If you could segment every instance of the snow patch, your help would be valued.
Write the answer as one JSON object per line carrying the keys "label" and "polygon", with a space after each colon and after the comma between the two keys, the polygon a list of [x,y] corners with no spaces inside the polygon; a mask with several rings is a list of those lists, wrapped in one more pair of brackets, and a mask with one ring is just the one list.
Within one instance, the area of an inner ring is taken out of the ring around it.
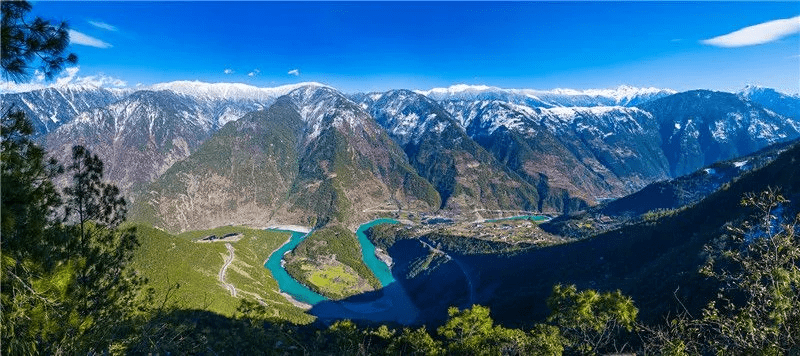
{"label": "snow patch", "polygon": [[712,136],[718,141],[723,141],[727,140],[727,136],[725,128],[725,122],[721,121],[716,121],[714,131],[712,132]]}

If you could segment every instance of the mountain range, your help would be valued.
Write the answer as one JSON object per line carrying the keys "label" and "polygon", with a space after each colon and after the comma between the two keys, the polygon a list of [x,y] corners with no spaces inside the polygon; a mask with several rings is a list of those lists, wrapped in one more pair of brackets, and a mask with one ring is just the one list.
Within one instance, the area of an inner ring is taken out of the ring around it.
{"label": "mountain range", "polygon": [[185,82],[160,83],[144,90],[65,87],[2,95],[2,109],[21,108],[34,122],[38,137],[51,154],[65,162],[72,144],[85,144],[106,162],[107,177],[121,187],[133,200],[135,216],[174,232],[241,222],[256,226],[285,223],[319,226],[338,222],[350,227],[385,212],[411,212],[479,220],[487,210],[507,215],[541,212],[559,214],[583,210],[601,201],[630,194],[654,182],[680,176],[721,160],[730,159],[800,136],[799,97],[751,86],[736,94],[699,90],[678,93],[667,89],[621,87],[613,90],[532,90],[460,85],[426,91],[397,90],[347,95],[319,83],[304,83],[274,88],[261,88],[240,84]]}

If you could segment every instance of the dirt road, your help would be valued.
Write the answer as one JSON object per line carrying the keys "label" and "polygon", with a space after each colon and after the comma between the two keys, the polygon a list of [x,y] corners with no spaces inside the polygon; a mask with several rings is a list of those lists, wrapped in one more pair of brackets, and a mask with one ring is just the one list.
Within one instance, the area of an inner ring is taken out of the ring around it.
{"label": "dirt road", "polygon": [[228,249],[229,255],[224,264],[219,272],[218,277],[219,281],[228,289],[230,290],[232,296],[235,297],[237,296],[237,291],[234,285],[226,282],[225,280],[225,276],[227,269],[232,262],[234,258],[234,248],[230,243],[226,243],[226,248]]}

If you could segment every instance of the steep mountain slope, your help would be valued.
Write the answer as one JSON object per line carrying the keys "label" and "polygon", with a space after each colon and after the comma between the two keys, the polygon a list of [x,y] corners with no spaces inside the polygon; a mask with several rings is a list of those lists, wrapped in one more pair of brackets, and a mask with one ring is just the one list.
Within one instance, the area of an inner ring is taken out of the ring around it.
{"label": "steep mountain slope", "polygon": [[673,179],[656,182],[649,185],[637,192],[615,200],[597,205],[579,213],[560,216],[540,225],[547,232],[571,238],[584,238],[640,220],[654,220],[660,216],[672,213],[670,210],[683,208],[698,202],[751,170],[760,168],[770,163],[789,147],[798,143],[798,139],[793,141],[775,144],[749,155],[726,161],[721,161],[687,175]]}
{"label": "steep mountain slope", "polygon": [[435,186],[442,199],[442,207],[451,210],[481,209],[520,210],[538,210],[538,195],[535,188],[498,162],[484,149],[469,137],[457,121],[438,104],[425,96],[406,90],[395,90],[380,95],[368,108],[376,120],[403,149],[417,172]]}
{"label": "steep mountain slope", "polygon": [[437,208],[441,203],[441,199],[433,187],[416,173],[409,164],[402,150],[389,137],[370,115],[340,93],[327,87],[309,86],[292,91],[289,95],[297,106],[306,126],[301,146],[299,173],[291,201],[294,206],[311,208],[316,213],[318,226],[332,219],[352,223],[369,215],[365,210],[372,207],[395,210],[404,209],[426,211]]}
{"label": "steep mountain slope", "polygon": [[[78,143],[86,145],[106,162],[108,178],[126,191],[131,192],[158,177],[176,162],[186,157],[215,131],[226,123],[237,119],[252,111],[262,110],[274,102],[276,98],[300,86],[294,85],[271,88],[260,88],[242,84],[189,82],[170,82],[153,85],[151,90],[141,90],[133,92],[113,91],[102,89],[81,92],[83,96],[73,95],[55,103],[74,109],[64,114],[64,120],[57,122],[63,126],[46,135],[42,139],[49,151],[63,162],[69,158],[70,146]],[[17,94],[16,100],[36,100],[30,104],[38,109],[53,100],[48,93],[63,93],[66,89],[49,89],[42,91]],[[109,93],[118,93],[122,97],[112,103],[105,100]]]}
{"label": "steep mountain slope", "polygon": [[416,174],[408,164],[401,151],[367,113],[335,90],[317,85],[309,85],[295,90],[278,100],[266,111],[254,112],[235,122],[230,122],[186,159],[176,164],[150,186],[137,211],[139,218],[152,221],[158,226],[174,231],[233,223],[247,224],[253,226],[290,223],[319,226],[336,222],[354,225],[370,215],[366,208],[431,210],[440,206],[439,196],[430,184]]}
{"label": "steep mountain slope", "polygon": [[[575,197],[587,202],[593,202],[599,198],[623,195],[634,191],[653,181],[666,178],[667,165],[658,145],[657,126],[649,114],[636,108],[614,107],[570,108],[535,108],[498,101],[452,101],[445,104],[447,108],[465,128],[468,135],[474,139],[498,159],[539,188],[540,192],[552,191],[549,195],[552,204],[561,197]],[[569,207],[567,199],[563,199],[563,207]],[[567,208],[559,211],[575,210]]]}
{"label": "steep mountain slope", "polygon": [[43,138],[47,150],[62,162],[68,162],[72,145],[79,144],[85,145],[105,162],[106,170],[106,178],[112,181],[125,191],[129,192],[136,187],[148,183],[163,173],[174,163],[186,157],[208,137],[216,127],[215,117],[207,111],[205,107],[184,99],[170,91],[138,91],[110,105],[81,113],[78,117]]}
{"label": "steep mountain slope", "polygon": [[[64,162],[72,144],[84,143],[106,161],[110,179],[131,193],[163,174],[170,166],[188,156],[222,126],[251,112],[267,109],[279,96],[293,93],[292,100],[304,122],[298,149],[299,168],[291,206],[305,206],[317,216],[333,216],[331,212],[340,211],[338,221],[363,210],[380,211],[408,208],[406,198],[375,199],[356,196],[353,188],[348,199],[340,199],[342,186],[366,185],[399,187],[398,182],[415,182],[396,195],[425,196],[423,207],[441,198],[441,206],[457,213],[480,209],[536,210],[555,213],[578,211],[606,198],[626,196],[652,182],[688,173],[717,161],[752,152],[769,144],[800,136],[798,120],[781,116],[774,111],[792,112],[795,98],[762,88],[750,88],[737,95],[702,91],[673,94],[672,90],[623,87],[610,90],[557,90],[545,91],[459,85],[422,92],[438,102],[407,91],[352,96],[359,106],[342,96],[326,101],[321,96],[304,98],[304,88],[323,88],[321,84],[303,83],[273,88],[262,88],[241,84],[179,81],[154,85],[152,91],[113,90],[84,87],[67,87],[3,95],[3,108],[13,105],[28,110],[49,150]],[[329,197],[322,202],[307,198],[306,186],[318,189]],[[315,162],[360,168],[337,173],[332,165],[320,168]],[[356,183],[348,179],[366,172],[376,179]],[[344,203],[363,200],[375,205],[355,207]],[[372,121],[368,111],[384,126],[358,124]],[[437,194],[428,191],[429,183],[433,183]],[[389,99],[401,93],[406,99]],[[750,98],[774,109],[765,109]]]}
{"label": "steep mountain slope", "polygon": [[718,161],[748,154],[774,143],[789,140],[800,136],[800,123],[766,110],[759,105],[742,99],[733,94],[703,90],[697,90],[672,95],[643,104],[638,107],[653,114],[660,127],[661,146],[670,166],[670,175],[674,177],[690,173],[697,169]]}
{"label": "steep mountain slope", "polygon": [[762,106],[765,108],[783,116],[794,119],[797,122],[800,118],[800,95],[789,95],[778,92],[774,89],[755,86],[748,86],[738,93],[739,97],[749,100]]}
{"label": "steep mountain slope", "polygon": [[143,219],[157,226],[173,231],[181,231],[200,226],[211,227],[235,223],[246,224],[269,221],[275,209],[285,198],[297,173],[297,138],[302,130],[302,121],[290,102],[285,101],[275,103],[270,109],[251,113],[239,120],[226,125],[184,160],[176,163],[150,185],[146,189],[134,212],[135,219]]}
{"label": "steep mountain slope", "polygon": [[33,136],[40,136],[46,134],[71,121],[81,113],[89,110],[106,106],[128,95],[132,91],[121,89],[107,89],[88,86],[79,86],[74,85],[55,88],[49,88],[27,92],[2,94],[0,98],[1,108],[3,113],[10,109],[22,110],[34,125],[35,132]]}
{"label": "steep mountain slope", "polygon": [[[458,266],[468,274],[470,288],[465,288],[463,277],[456,274],[451,277],[427,270],[420,279],[399,280],[416,291],[412,296],[421,310],[420,315],[442,315],[447,306],[456,304],[466,298],[463,294],[436,299],[426,292],[470,289],[477,292],[471,302],[489,306],[496,320],[509,324],[523,323],[532,318],[542,318],[549,312],[544,302],[556,283],[575,284],[580,288],[591,288],[603,291],[620,289],[624,294],[632,297],[640,311],[640,317],[646,322],[660,321],[666,313],[679,310],[678,300],[692,312],[696,312],[708,302],[707,296],[715,289],[697,271],[705,259],[703,246],[714,238],[726,232],[725,225],[747,217],[753,212],[739,204],[743,193],[764,191],[767,187],[779,188],[784,196],[792,202],[782,210],[788,217],[800,211],[800,146],[795,145],[765,167],[752,171],[688,209],[662,217],[656,221],[648,221],[614,230],[586,240],[533,250],[512,256],[486,255],[466,255],[444,250]],[[420,257],[420,252],[409,251],[408,247],[399,244],[388,249],[396,264],[403,265]],[[436,280],[426,280],[424,275],[437,275]],[[420,242],[404,240],[404,244]]]}

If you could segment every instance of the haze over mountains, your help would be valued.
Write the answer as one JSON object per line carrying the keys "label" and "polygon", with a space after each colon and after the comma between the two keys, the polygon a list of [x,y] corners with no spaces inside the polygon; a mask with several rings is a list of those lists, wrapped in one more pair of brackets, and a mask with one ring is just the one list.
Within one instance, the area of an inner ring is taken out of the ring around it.
{"label": "haze over mountains", "polygon": [[486,210],[543,212],[557,214],[583,209],[604,199],[625,196],[653,182],[686,174],[715,162],[748,154],[771,144],[800,137],[799,97],[782,94],[770,89],[749,87],[736,94],[698,90],[680,93],[665,89],[620,87],[612,90],[515,90],[461,85],[424,91],[393,90],[388,92],[347,95],[318,83],[305,83],[275,88],[260,88],[239,84],[212,84],[196,82],[171,82],[141,90],[68,87],[2,95],[3,111],[13,106],[28,113],[47,149],[64,162],[72,144],[83,143],[106,162],[107,177],[122,187],[135,202],[137,216],[173,232],[239,222],[255,226],[285,223],[319,226],[336,222],[352,226],[383,211],[425,212],[474,219],[488,216]]}

